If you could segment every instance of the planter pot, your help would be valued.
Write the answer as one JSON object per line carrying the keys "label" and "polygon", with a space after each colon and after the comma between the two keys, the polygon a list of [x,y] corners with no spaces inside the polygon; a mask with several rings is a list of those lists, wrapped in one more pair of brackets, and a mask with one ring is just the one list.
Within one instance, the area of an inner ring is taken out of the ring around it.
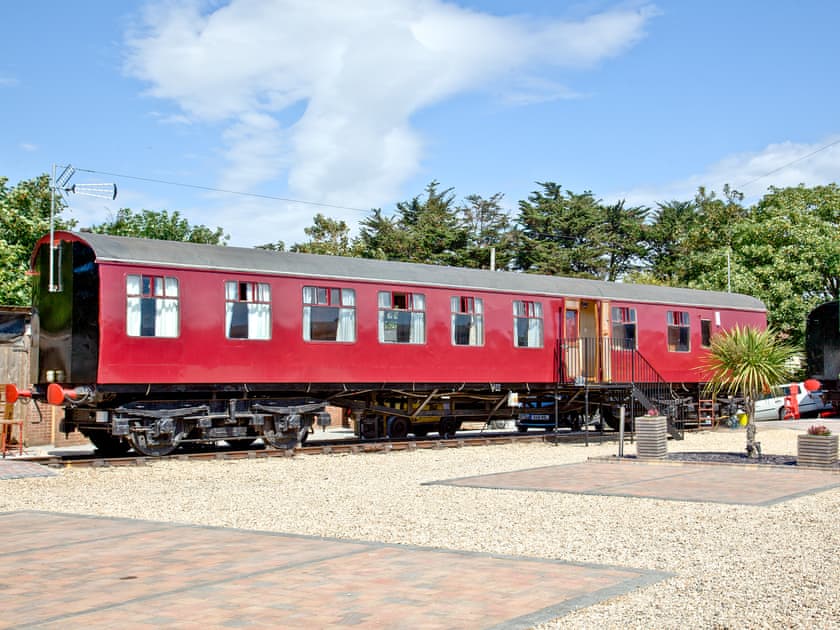
{"label": "planter pot", "polygon": [[640,458],[664,458],[667,454],[667,420],[665,416],[643,416],[635,418],[635,422],[634,426],[635,430],[637,447],[637,456]]}
{"label": "planter pot", "polygon": [[825,436],[805,434],[798,436],[797,449],[797,466],[824,468],[831,468],[837,465],[838,457],[838,435],[831,435]]}

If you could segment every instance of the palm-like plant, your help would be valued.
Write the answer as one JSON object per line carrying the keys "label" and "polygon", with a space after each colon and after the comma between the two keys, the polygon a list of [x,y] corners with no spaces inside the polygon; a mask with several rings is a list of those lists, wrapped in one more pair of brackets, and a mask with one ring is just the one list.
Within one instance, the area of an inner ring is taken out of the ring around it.
{"label": "palm-like plant", "polygon": [[707,391],[716,396],[722,392],[743,396],[748,416],[747,437],[747,452],[750,456],[761,454],[754,441],[755,432],[754,417],[755,401],[762,392],[769,391],[771,386],[787,381],[790,377],[789,361],[796,349],[782,341],[772,329],[761,330],[750,326],[736,326],[730,330],[712,336],[709,352],[703,362],[702,369],[708,376]]}

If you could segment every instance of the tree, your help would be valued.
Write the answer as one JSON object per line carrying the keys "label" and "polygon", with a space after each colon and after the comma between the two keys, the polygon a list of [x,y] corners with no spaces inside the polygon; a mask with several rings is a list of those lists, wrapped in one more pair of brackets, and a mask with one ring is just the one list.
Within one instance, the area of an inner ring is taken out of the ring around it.
{"label": "tree", "polygon": [[[31,284],[26,274],[29,267],[29,260],[37,240],[49,232],[49,224],[52,192],[49,175],[43,174],[33,179],[21,181],[12,188],[7,187],[8,179],[0,176],[0,303],[7,305],[28,306],[31,302]],[[76,226],[76,221],[61,219],[60,214],[67,208],[60,195],[56,195],[55,200],[54,225],[55,229],[71,229]]]}
{"label": "tree", "polygon": [[178,211],[169,212],[165,210],[161,211],[142,210],[136,213],[129,208],[121,208],[111,220],[101,224],[91,226],[90,230],[95,233],[142,238],[220,245],[225,243],[229,238],[220,226],[213,230],[203,225],[192,226]]}
{"label": "tree", "polygon": [[770,323],[778,330],[790,336],[794,342],[801,343],[804,338],[804,325],[808,312],[822,302],[840,299],[840,240],[836,237],[840,231],[840,188],[835,184],[810,188],[801,186],[782,189],[772,188],[754,207],[748,219],[741,224],[736,232],[737,240],[738,276],[745,275],[749,284],[745,288],[764,301],[768,307]]}
{"label": "tree", "polygon": [[697,220],[697,208],[693,201],[673,201],[658,203],[650,224],[644,228],[644,239],[648,250],[645,257],[647,265],[646,269],[652,280],[658,283],[669,284],[676,283],[678,278],[682,276],[683,261],[687,248],[687,237]]}
{"label": "tree", "polygon": [[756,399],[762,392],[769,391],[772,386],[789,380],[790,372],[788,365],[796,349],[782,341],[772,329],[761,330],[750,326],[742,327],[737,325],[732,329],[712,336],[709,352],[703,363],[703,368],[709,375],[707,389],[714,397],[722,392],[743,396],[749,420],[747,430],[747,454],[752,458],[761,454],[755,440],[754,412]]}
{"label": "tree", "polygon": [[452,188],[438,191],[439,182],[433,180],[425,189],[426,195],[425,200],[418,196],[409,201],[397,203],[398,227],[407,233],[403,242],[406,248],[406,260],[413,262],[444,265],[455,265],[461,252],[467,245],[467,233],[460,221],[454,203],[455,196]]}
{"label": "tree", "polygon": [[625,201],[621,200],[613,205],[601,206],[604,220],[602,244],[606,247],[606,280],[615,281],[625,277],[628,273],[637,269],[642,263],[646,250],[643,240],[644,228],[644,222],[648,213],[648,209],[640,206],[630,207],[625,207]]}
{"label": "tree", "polygon": [[349,235],[349,229],[345,221],[328,218],[318,212],[313,219],[313,225],[304,229],[305,234],[311,239],[307,243],[293,245],[291,251],[296,252],[344,256],[351,256],[351,251]]}
{"label": "tree", "polygon": [[371,215],[363,219],[360,223],[360,229],[359,236],[353,241],[353,250],[359,257],[383,260],[406,260],[408,256],[408,236],[405,231],[401,230],[394,217],[386,217],[381,209],[377,208],[371,211]]}
{"label": "tree", "polygon": [[457,265],[465,267],[490,269],[491,248],[495,248],[495,267],[504,269],[508,267],[515,255],[513,248],[514,238],[509,218],[500,205],[504,195],[497,193],[488,198],[484,198],[479,195],[471,195],[465,198],[465,203],[458,208],[461,223],[466,232],[466,245],[458,256]]}
{"label": "tree", "polygon": [[541,274],[602,278],[606,275],[603,212],[590,191],[580,194],[564,191],[560,185],[552,182],[538,182],[543,190],[533,192],[528,199],[519,202],[519,236],[516,249],[516,264],[521,270]]}

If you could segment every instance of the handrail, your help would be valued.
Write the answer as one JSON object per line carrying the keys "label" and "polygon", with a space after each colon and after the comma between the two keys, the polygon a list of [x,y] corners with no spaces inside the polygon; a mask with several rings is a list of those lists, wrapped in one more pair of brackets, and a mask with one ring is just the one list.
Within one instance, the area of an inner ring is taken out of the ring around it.
{"label": "handrail", "polygon": [[648,412],[653,408],[669,418],[669,427],[675,435],[681,435],[685,417],[684,400],[676,394],[672,386],[636,348],[629,345],[625,339],[580,337],[559,339],[554,357],[558,366],[558,385],[609,384],[615,386],[625,385],[633,396]]}

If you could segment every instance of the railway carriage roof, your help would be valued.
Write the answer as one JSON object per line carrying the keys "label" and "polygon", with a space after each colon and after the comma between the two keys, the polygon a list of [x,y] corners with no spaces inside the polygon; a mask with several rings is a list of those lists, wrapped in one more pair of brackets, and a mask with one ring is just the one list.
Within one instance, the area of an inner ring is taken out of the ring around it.
{"label": "railway carriage roof", "polygon": [[[266,250],[122,237],[90,233],[74,233],[71,238],[87,243],[94,251],[97,262],[146,265],[263,274],[281,274],[309,278],[347,280],[532,294],[696,306],[764,311],[766,306],[759,300],[747,295],[651,285],[630,284],[502,271],[494,271],[333,256],[270,251]],[[56,232],[58,239],[69,234]]]}

